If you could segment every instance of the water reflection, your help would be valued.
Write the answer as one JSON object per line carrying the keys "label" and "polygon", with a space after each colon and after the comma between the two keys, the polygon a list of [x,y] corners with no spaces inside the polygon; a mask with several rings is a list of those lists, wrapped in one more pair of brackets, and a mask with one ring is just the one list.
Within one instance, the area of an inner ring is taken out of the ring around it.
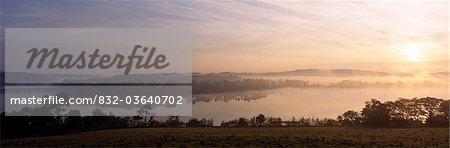
{"label": "water reflection", "polygon": [[194,97],[195,104],[193,106],[193,116],[197,118],[213,118],[217,126],[222,121],[234,119],[241,117],[251,117],[261,113],[270,116],[280,117],[284,120],[288,120],[294,117],[308,117],[331,118],[335,118],[340,114],[348,110],[353,110],[360,111],[364,106],[364,102],[374,98],[382,101],[395,100],[400,97],[406,98],[423,97],[427,96],[445,99],[449,99],[448,91],[448,87],[437,87],[433,88],[400,88],[394,89],[372,88],[363,88],[347,89],[341,88],[325,88],[321,89],[315,88],[289,88],[277,89],[269,91],[252,91],[206,95],[198,95]]}
{"label": "water reflection", "polygon": [[205,102],[205,103],[213,101],[214,102],[220,101],[223,102],[228,102],[232,100],[237,101],[244,101],[248,102],[266,97],[269,93],[270,94],[274,92],[274,90],[260,90],[258,91],[248,91],[230,92],[224,93],[206,94],[202,94],[194,95],[193,98],[193,102],[194,104],[198,102]]}

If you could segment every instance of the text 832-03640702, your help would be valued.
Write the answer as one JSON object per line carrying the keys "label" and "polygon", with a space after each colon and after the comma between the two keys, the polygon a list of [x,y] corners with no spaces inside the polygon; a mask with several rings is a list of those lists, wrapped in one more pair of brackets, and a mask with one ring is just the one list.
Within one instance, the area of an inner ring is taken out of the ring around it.
{"label": "text 832-03640702", "polygon": [[127,96],[123,98],[117,96],[97,95],[93,96],[95,97],[79,97],[81,98],[73,97],[66,98],[55,96],[51,96],[42,98],[33,96],[28,98],[14,97],[10,98],[10,104],[35,105],[40,105],[67,104],[74,105],[72,104],[85,105],[104,105],[102,104],[108,105],[121,104],[150,105],[183,105],[183,96]]}
{"label": "text 832-03640702", "polygon": [[[120,104],[120,102],[124,102],[127,104],[141,104],[143,105],[148,104],[152,105],[153,104],[157,105],[161,104],[162,105],[166,104],[175,105],[175,104],[180,105],[182,104],[183,98],[182,96],[126,96],[125,99],[122,99],[117,96],[98,96],[98,104]],[[96,95],[95,100],[97,100],[97,96]]]}

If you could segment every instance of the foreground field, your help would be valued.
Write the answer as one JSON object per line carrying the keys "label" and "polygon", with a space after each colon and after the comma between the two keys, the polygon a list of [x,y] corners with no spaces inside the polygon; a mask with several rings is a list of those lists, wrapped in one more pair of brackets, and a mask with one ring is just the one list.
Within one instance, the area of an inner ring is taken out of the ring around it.
{"label": "foreground field", "polygon": [[337,128],[312,127],[308,128],[302,127],[262,127],[260,128],[147,128],[123,129],[98,131],[79,133],[58,136],[34,138],[14,139],[3,139],[1,142],[2,146],[72,146],[76,147],[83,146],[277,146],[354,146],[358,147],[363,146],[381,146],[396,147],[411,146],[415,147],[428,146],[449,147],[449,128],[418,128],[396,129],[379,129],[357,128]]}

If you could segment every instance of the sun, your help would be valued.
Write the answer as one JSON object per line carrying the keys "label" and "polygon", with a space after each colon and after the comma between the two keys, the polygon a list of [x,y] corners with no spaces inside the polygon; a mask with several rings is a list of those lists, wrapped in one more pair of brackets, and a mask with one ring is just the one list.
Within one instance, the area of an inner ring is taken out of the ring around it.
{"label": "sun", "polygon": [[423,53],[422,53],[421,49],[416,46],[415,47],[411,47],[405,51],[404,55],[406,56],[409,61],[419,61],[422,57]]}
{"label": "sun", "polygon": [[420,61],[423,57],[423,50],[422,46],[421,46],[417,44],[408,44],[402,48],[402,52],[401,54],[409,61]]}

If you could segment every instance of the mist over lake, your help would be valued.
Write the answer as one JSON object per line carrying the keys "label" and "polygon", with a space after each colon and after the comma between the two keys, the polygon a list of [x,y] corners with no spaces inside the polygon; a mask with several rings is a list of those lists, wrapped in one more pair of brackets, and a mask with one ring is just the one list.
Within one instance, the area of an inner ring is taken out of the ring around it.
{"label": "mist over lake", "polygon": [[[255,93],[267,93],[267,96],[248,101],[242,98],[238,100],[232,99],[226,102],[222,101],[198,102],[193,105],[193,116],[197,118],[211,118],[215,120],[215,124],[220,124],[221,121],[239,118],[240,117],[251,117],[261,113],[268,116],[280,117],[284,120],[288,120],[294,117],[299,118],[304,117],[335,118],[340,114],[348,110],[358,110],[364,107],[364,102],[373,98],[382,101],[393,101],[400,97],[406,98],[423,97],[449,98],[448,93],[448,88],[444,87],[437,87],[435,88],[394,88],[390,89],[376,88],[354,88],[350,89],[340,88],[309,88],[305,89],[299,88],[285,88],[272,90],[268,93],[265,91],[252,91]],[[210,95],[211,99],[221,95],[226,95],[226,93]]]}

